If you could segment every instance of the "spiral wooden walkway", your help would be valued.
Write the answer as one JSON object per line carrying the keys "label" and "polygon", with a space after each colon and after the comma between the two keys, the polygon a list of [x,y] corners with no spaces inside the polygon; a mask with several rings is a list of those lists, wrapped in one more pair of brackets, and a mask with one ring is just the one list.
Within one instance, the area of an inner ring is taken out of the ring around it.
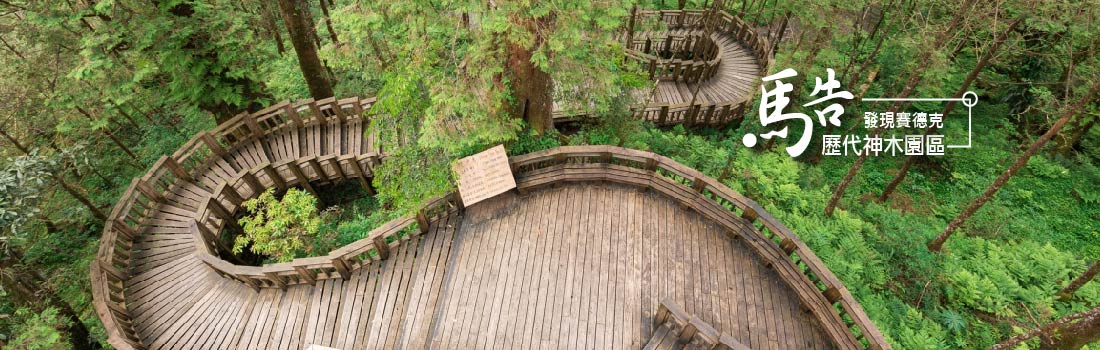
{"label": "spiral wooden walkway", "polygon": [[[770,45],[765,37],[758,35],[754,28],[737,17],[723,11],[703,10],[636,11],[631,16],[628,41],[628,56],[640,62],[648,71],[649,77],[657,81],[655,88],[637,91],[638,100],[645,101],[644,108],[634,108],[635,115],[660,126],[682,124],[688,126],[704,125],[717,126],[740,122],[748,109],[752,107],[754,94],[761,78],[767,73],[773,61]],[[566,106],[555,105],[555,120],[567,121],[585,117],[586,113]],[[668,29],[655,32],[641,30],[643,23]],[[688,59],[660,57],[690,55]]]}
{"label": "spiral wooden walkway", "polygon": [[[356,181],[369,190],[375,167],[385,159],[366,130],[372,98],[281,103],[256,113],[242,114],[208,132],[200,133],[172,155],[161,158],[143,177],[135,179],[110,214],[91,273],[95,308],[115,349],[306,349],[324,346],[340,349],[758,349],[889,349],[889,345],[841,283],[796,236],[755,203],[705,175],[656,154],[607,146],[565,147],[510,158],[518,189],[464,209],[455,193],[428,201],[420,212],[388,222],[362,239],[322,256],[257,267],[235,265],[220,258],[227,248],[215,238],[224,229],[237,230],[234,216],[243,201],[269,188],[301,187],[311,191],[316,184]],[[734,112],[709,100],[678,109],[657,105],[655,121],[687,123],[731,121]],[[708,61],[661,68],[654,62],[653,73],[719,82],[726,78]],[[721,58],[721,41],[684,41],[706,59]],[[754,34],[734,29],[735,38]]]}

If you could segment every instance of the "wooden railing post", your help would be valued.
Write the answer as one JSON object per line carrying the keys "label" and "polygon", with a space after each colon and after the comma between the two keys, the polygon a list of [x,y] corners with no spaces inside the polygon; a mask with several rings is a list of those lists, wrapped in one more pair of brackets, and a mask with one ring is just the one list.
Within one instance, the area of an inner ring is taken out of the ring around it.
{"label": "wooden railing post", "polygon": [[279,288],[285,291],[287,288],[287,284],[283,277],[279,276],[278,273],[272,272],[264,272],[264,275],[269,279]]}
{"label": "wooden railing post", "polygon": [[350,278],[350,269],[346,262],[341,258],[337,257],[337,258],[331,260],[331,262],[342,279],[346,281]]}
{"label": "wooden railing post", "polygon": [[259,125],[253,115],[248,113],[241,113],[245,115],[241,118],[246,122],[246,124],[250,130],[253,138],[262,138],[264,135],[263,129]]}
{"label": "wooden railing post", "polygon": [[319,124],[323,125],[327,125],[327,119],[321,111],[315,100],[309,99],[306,101],[313,116],[318,122]]}
{"label": "wooden railing post", "polygon": [[422,209],[417,212],[416,216],[416,220],[418,227],[419,232],[422,234],[427,233],[429,230],[430,222],[424,210]]}
{"label": "wooden railing post", "polygon": [[695,192],[700,193],[702,193],[707,185],[704,179],[700,177],[696,177],[693,181],[692,188]]}
{"label": "wooden railing post", "polygon": [[758,215],[754,209],[748,208],[746,208],[748,207],[744,208],[741,217],[751,223],[755,222],[758,217]]}
{"label": "wooden railing post", "polygon": [[166,157],[164,165],[176,178],[181,180],[193,183],[194,181],[193,177],[188,172],[184,170],[174,158],[170,157]]}
{"label": "wooden railing post", "polygon": [[166,200],[162,193],[154,188],[144,181],[139,180],[136,184],[136,189],[147,197],[158,203],[162,203]]}
{"label": "wooden railing post", "polygon": [[385,260],[389,258],[390,254],[390,249],[389,245],[385,241],[384,237],[379,236],[373,238],[374,247],[378,251],[380,260]]}
{"label": "wooden railing post", "polygon": [[296,107],[292,104],[288,103],[284,108],[284,112],[292,121],[295,127],[299,129],[303,128],[304,124],[300,116],[297,111]]}
{"label": "wooden railing post", "polygon": [[217,142],[209,132],[204,131],[200,133],[200,140],[215,154],[223,158],[228,156],[228,152],[221,144]]}
{"label": "wooden railing post", "polygon": [[286,164],[289,169],[295,177],[298,182],[298,184],[304,188],[315,197],[319,195],[317,193],[314,189],[310,184],[309,178],[305,175],[297,161],[293,160],[286,162]]}
{"label": "wooden railing post", "polygon": [[300,277],[306,280],[310,285],[315,285],[316,281],[316,274],[312,271],[308,270],[303,267],[299,266],[293,266],[294,270],[298,273]]}

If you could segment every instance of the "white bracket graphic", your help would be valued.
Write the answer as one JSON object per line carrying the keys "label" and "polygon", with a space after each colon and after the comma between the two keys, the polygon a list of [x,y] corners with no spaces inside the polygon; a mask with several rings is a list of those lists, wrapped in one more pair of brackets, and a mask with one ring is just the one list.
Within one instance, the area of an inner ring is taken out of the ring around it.
{"label": "white bracket graphic", "polygon": [[864,98],[860,101],[937,101],[941,102],[952,101],[961,102],[968,110],[968,139],[966,145],[946,145],[947,148],[972,148],[972,107],[977,104],[978,100],[977,94],[971,91],[966,91],[961,98]]}

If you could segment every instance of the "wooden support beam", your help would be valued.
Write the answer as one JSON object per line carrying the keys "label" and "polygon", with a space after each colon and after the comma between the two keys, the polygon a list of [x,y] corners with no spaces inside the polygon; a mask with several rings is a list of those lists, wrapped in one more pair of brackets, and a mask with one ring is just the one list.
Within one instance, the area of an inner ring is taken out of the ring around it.
{"label": "wooden support beam", "polygon": [[[344,171],[339,161],[336,157],[332,157],[327,160],[329,164],[335,171],[335,176],[339,176],[339,179],[343,180],[348,178],[347,174]],[[351,161],[354,162],[354,158],[352,158]]]}
{"label": "wooden support beam", "polygon": [[223,191],[222,196],[223,194],[227,200],[235,206],[240,206],[244,201],[243,197],[240,194],[235,187],[229,184],[225,184],[224,186],[220,186]]}
{"label": "wooden support beam", "polygon": [[269,163],[262,166],[262,171],[272,180],[276,187],[283,191],[287,190],[287,186],[286,179]]}
{"label": "wooden support beam", "polygon": [[317,176],[319,181],[326,181],[330,179],[327,173],[326,173],[316,157],[307,159],[309,165],[313,170]]}
{"label": "wooden support beam", "polygon": [[254,196],[257,195],[265,190],[265,188],[251,170],[242,174],[242,178],[252,191]]}
{"label": "wooden support beam", "polygon": [[223,220],[224,225],[226,225],[236,234],[243,234],[244,230],[236,220],[232,213],[225,208],[221,203],[221,202],[214,198],[209,198],[207,204],[207,208],[211,210],[217,217]]}
{"label": "wooden support beam", "polygon": [[358,158],[354,158],[349,161],[351,161],[352,169],[361,185],[363,189],[367,191],[369,195],[374,196],[375,192],[361,165],[357,159]]}

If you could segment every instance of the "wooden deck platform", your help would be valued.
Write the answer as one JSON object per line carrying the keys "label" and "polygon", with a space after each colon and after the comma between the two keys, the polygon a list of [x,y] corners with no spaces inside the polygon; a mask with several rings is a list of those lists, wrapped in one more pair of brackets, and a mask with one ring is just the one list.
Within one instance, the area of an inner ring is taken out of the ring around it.
{"label": "wooden deck platform", "polygon": [[728,239],[723,228],[659,194],[625,186],[580,183],[536,190],[524,196],[505,194],[434,224],[430,232],[402,243],[391,258],[359,270],[348,280],[333,279],[281,289],[263,289],[258,293],[244,285],[218,276],[205,266],[182,260],[155,270],[155,284],[135,283],[132,304],[141,337],[152,349],[304,349],[311,343],[343,349],[640,349],[654,332],[653,321],[659,300],[667,298],[753,349],[825,349],[834,348],[786,285],[743,243]]}

